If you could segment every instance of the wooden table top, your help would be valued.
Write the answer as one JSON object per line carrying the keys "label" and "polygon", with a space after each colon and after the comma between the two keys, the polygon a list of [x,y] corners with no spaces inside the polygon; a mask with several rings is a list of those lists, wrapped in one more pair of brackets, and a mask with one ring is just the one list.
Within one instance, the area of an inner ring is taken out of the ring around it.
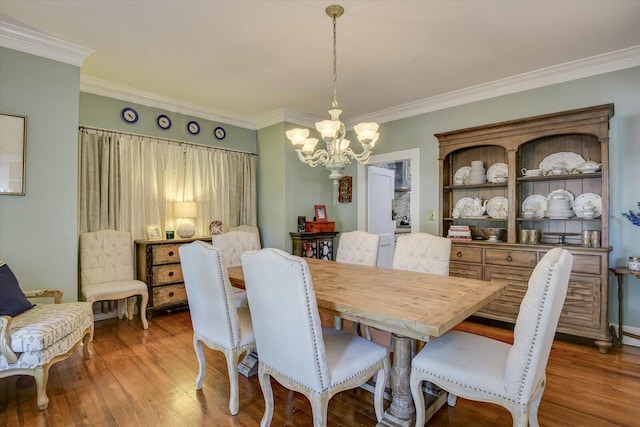
{"label": "wooden table top", "polygon": [[[425,341],[442,335],[502,293],[506,289],[506,284],[464,278],[412,272],[305,258],[309,266],[319,308],[336,314],[345,319],[357,322],[401,335]],[[244,287],[244,279],[241,266],[228,268],[230,282],[235,286]]]}

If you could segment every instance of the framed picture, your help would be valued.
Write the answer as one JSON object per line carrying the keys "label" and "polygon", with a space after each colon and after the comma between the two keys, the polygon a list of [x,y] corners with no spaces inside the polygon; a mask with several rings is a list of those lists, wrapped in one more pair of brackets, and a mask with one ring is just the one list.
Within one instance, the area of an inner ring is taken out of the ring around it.
{"label": "framed picture", "polygon": [[146,228],[147,234],[147,238],[151,240],[156,239],[161,239],[160,227],[156,224],[151,224],[153,225],[147,225]]}
{"label": "framed picture", "polygon": [[27,125],[25,116],[20,116],[2,113],[0,116],[0,194],[11,195],[25,195],[25,167],[26,133]]}
{"label": "framed picture", "polygon": [[316,221],[321,222],[326,222],[328,221],[327,216],[326,209],[325,205],[314,205],[314,206]]}

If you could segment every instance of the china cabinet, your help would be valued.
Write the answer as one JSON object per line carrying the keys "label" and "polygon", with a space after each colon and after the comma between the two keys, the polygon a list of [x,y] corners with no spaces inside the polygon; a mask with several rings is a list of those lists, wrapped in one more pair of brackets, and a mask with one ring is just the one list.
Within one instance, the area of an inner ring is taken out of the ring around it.
{"label": "china cabinet", "polygon": [[[561,245],[573,253],[574,263],[568,291],[557,332],[593,339],[601,352],[606,353],[611,345],[607,314],[609,237],[609,191],[608,168],[609,121],[613,114],[613,103],[436,134],[439,142],[440,210],[439,234],[446,237],[452,225],[470,227],[472,239],[455,239],[452,245],[450,274],[509,283],[508,291],[479,312],[479,316],[514,324],[532,270],[544,254],[554,246]],[[478,173],[472,181],[467,178],[471,165],[477,170],[484,167],[492,182],[478,182]],[[482,228],[504,228],[498,242],[486,240]],[[540,238],[537,244],[530,244],[531,229]],[[500,170],[500,176],[495,178],[496,170]]]}

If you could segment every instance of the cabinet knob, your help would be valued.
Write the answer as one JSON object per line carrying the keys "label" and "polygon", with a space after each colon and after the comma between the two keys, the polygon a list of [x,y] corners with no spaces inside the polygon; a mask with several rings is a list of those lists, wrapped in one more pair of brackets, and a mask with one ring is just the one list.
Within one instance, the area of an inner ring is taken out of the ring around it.
{"label": "cabinet knob", "polygon": [[171,250],[168,254],[169,256],[173,256],[174,254],[173,250],[172,252]]}
{"label": "cabinet knob", "polygon": [[510,255],[509,254],[506,258],[507,261],[510,262],[513,260],[512,256]]}
{"label": "cabinet knob", "polygon": [[168,293],[169,297],[173,297],[174,296],[174,292],[172,291]]}
{"label": "cabinet knob", "polygon": [[174,274],[174,273],[172,270],[171,273],[170,271],[168,275],[170,276],[168,277],[172,277]]}
{"label": "cabinet knob", "polygon": [[463,254],[462,253],[461,251],[458,251],[456,255],[458,258],[461,258]]}

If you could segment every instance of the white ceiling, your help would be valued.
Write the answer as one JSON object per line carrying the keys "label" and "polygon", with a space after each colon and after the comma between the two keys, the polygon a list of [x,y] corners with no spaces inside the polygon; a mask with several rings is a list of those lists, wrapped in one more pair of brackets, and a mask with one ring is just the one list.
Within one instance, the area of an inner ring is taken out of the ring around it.
{"label": "white ceiling", "polygon": [[[109,89],[123,97],[158,101],[242,123],[256,123],[273,112],[285,110],[326,118],[332,99],[332,25],[324,10],[332,1],[204,0],[195,1],[117,0],[0,0],[1,23],[32,30],[94,51],[81,66],[83,89],[97,93]],[[398,107],[423,103],[487,87],[484,97],[550,83],[640,64],[640,0],[447,1],[368,1],[340,0],[346,12],[337,22],[338,58],[338,99],[345,120],[375,116],[382,122]],[[613,62],[613,68],[602,67]]]}

